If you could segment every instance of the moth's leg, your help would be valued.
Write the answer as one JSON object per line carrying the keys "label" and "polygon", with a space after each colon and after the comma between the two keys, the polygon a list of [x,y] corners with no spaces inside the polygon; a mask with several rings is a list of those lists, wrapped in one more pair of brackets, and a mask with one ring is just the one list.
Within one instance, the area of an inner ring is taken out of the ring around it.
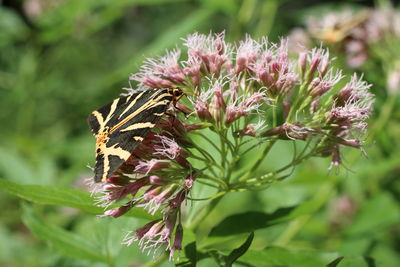
{"label": "moth's leg", "polygon": [[186,119],[187,119],[190,114],[191,113],[182,109],[177,106],[178,102],[183,96],[185,94],[183,94],[181,95],[175,99],[173,101],[173,105],[174,109],[175,109],[183,113]]}

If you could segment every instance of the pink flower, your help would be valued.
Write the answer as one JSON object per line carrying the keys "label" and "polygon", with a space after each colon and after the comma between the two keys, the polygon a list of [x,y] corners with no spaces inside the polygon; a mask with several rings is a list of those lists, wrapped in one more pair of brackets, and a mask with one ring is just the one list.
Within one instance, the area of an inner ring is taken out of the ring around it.
{"label": "pink flower", "polygon": [[321,96],[331,90],[335,84],[336,84],[344,77],[341,72],[342,71],[335,72],[334,74],[332,69],[330,69],[327,74],[322,77],[322,79],[320,78],[316,78],[311,82],[310,86],[311,88],[310,95],[314,97],[317,96]]}
{"label": "pink flower", "polygon": [[148,161],[139,161],[139,163],[135,168],[135,172],[146,174],[169,167],[169,163],[171,163],[167,160],[164,160],[152,159]]}
{"label": "pink flower", "polygon": [[177,250],[182,250],[182,246],[183,232],[183,228],[181,224],[178,224],[177,228],[176,229],[175,237],[172,246],[171,244],[170,255],[170,260],[172,260],[174,255],[174,252]]}
{"label": "pink flower", "polygon": [[[360,149],[362,144],[361,134],[367,126],[367,120],[372,111],[373,95],[369,93],[370,85],[355,75],[341,88],[342,72],[333,68],[329,51],[321,48],[315,48],[310,51],[304,48],[293,59],[288,55],[288,39],[282,39],[277,43],[270,43],[266,37],[256,40],[248,36],[237,44],[226,42],[223,33],[206,35],[195,33],[183,40],[188,53],[184,55],[177,49],[167,52],[165,56],[147,60],[138,73],[131,75],[131,80],[137,81],[138,90],[152,90],[156,93],[159,88],[178,88],[185,94],[174,97],[166,93],[159,99],[148,102],[146,108],[136,110],[139,122],[133,125],[135,130],[148,125],[140,122],[152,123],[152,127],[140,142],[130,144],[130,139],[119,142],[109,149],[121,153],[129,151],[129,144],[135,149],[124,158],[128,158],[101,186],[98,204],[104,207],[124,201],[122,205],[106,210],[103,216],[120,217],[134,207],[141,208],[153,215],[160,215],[161,219],[155,220],[128,234],[124,243],[130,245],[136,241],[143,250],[168,250],[172,261],[175,251],[182,249],[183,230],[182,225],[186,211],[191,209],[188,201],[198,198],[195,188],[198,182],[217,189],[215,197],[232,189],[239,191],[258,188],[282,177],[281,168],[277,168],[264,176],[258,166],[261,161],[255,160],[249,171],[243,171],[238,161],[243,155],[262,146],[266,147],[259,152],[267,156],[270,147],[276,142],[307,141],[306,149],[302,152],[300,160],[294,160],[291,164],[296,165],[305,158],[313,156],[332,157],[331,167],[341,165],[340,150],[345,147]],[[154,116],[143,115],[148,112],[147,106],[151,107]],[[127,96],[138,91],[128,90]],[[236,177],[241,173],[245,173],[244,177]]]}
{"label": "pink flower", "polygon": [[178,61],[180,57],[180,50],[176,49],[169,52],[165,56],[154,59],[149,58],[146,62],[142,67],[140,72],[136,74],[131,75],[130,80],[134,80],[139,82],[151,88],[170,88],[176,85],[180,85],[185,84],[186,80],[186,76],[183,69],[179,66]]}
{"label": "pink flower", "polygon": [[159,135],[157,135],[161,141],[160,145],[156,145],[154,155],[159,155],[163,158],[176,159],[178,156],[183,155],[187,155],[187,151],[186,153],[174,140],[169,138],[170,137]]}
{"label": "pink flower", "polygon": [[373,95],[369,91],[371,85],[366,82],[362,80],[362,75],[359,79],[355,73],[349,82],[337,93],[336,97],[337,105],[342,106],[350,105],[358,102],[361,106],[365,104],[366,109],[370,109],[373,102]]}
{"label": "pink flower", "polygon": [[215,75],[219,75],[221,71],[223,65],[228,61],[230,53],[230,47],[225,43],[224,38],[224,32],[214,35],[210,34],[207,36],[196,33],[188,36],[185,40],[184,45],[188,47],[189,60],[194,60],[191,58],[198,58],[195,60],[201,60],[204,67],[205,67],[204,71],[209,72]]}
{"label": "pink flower", "polygon": [[250,68],[257,60],[258,59],[261,47],[261,44],[260,44],[249,36],[250,35],[247,35],[245,40],[239,42],[239,46],[237,49],[236,56],[236,60],[235,73],[237,74],[245,70],[250,70]]}
{"label": "pink flower", "polygon": [[298,76],[295,72],[295,64],[289,60],[288,54],[287,41],[286,39],[282,39],[279,45],[272,44],[270,47],[266,39],[263,39],[260,45],[262,47],[259,58],[255,63],[253,63],[251,68],[255,75],[258,82],[268,89],[269,94],[273,96],[289,94],[298,80]]}

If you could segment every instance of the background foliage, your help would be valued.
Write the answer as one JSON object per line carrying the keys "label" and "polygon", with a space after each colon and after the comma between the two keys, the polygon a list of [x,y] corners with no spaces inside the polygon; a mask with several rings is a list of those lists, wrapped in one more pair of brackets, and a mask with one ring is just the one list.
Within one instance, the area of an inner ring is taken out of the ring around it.
{"label": "background foliage", "polygon": [[[119,244],[124,235],[124,230],[132,230],[144,224],[150,216],[138,209],[119,219],[97,218],[93,214],[101,214],[101,209],[93,206],[83,180],[93,174],[84,165],[94,162],[94,139],[87,128],[86,117],[94,109],[118,96],[122,87],[126,87],[129,74],[136,71],[146,56],[154,56],[173,46],[188,33],[226,30],[228,40],[237,40],[249,32],[254,38],[266,35],[273,41],[288,34],[293,27],[302,26],[309,12],[350,6],[355,9],[365,6],[379,5],[386,1],[334,1],[322,4],[317,1],[201,0],[60,0],[56,1],[36,0],[0,1],[0,123],[1,127],[0,172],[0,266],[139,266],[153,263],[134,246],[128,248]],[[198,261],[198,266],[230,265],[247,250],[234,264],[252,266],[343,266],[398,266],[400,262],[400,183],[399,178],[400,154],[399,150],[400,118],[398,97],[386,93],[385,61],[372,62],[363,69],[366,80],[374,83],[373,89],[378,98],[375,107],[376,112],[371,121],[372,129],[369,137],[372,141],[365,147],[368,157],[364,157],[357,151],[350,151],[345,156],[345,163],[350,169],[331,174],[327,172],[329,159],[314,159],[296,169],[291,178],[260,192],[232,193],[220,202],[195,234],[185,229],[184,252],[181,256],[183,265]],[[283,145],[274,148],[273,157],[265,160],[265,169],[286,160],[285,156],[293,147]],[[339,53],[337,64],[344,63]],[[164,262],[162,266],[169,266],[173,263]]]}

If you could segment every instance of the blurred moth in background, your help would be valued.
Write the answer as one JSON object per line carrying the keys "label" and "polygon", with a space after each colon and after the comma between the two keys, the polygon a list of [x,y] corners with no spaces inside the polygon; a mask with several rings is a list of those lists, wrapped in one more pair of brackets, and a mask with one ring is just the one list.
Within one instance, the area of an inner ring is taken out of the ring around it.
{"label": "blurred moth in background", "polygon": [[370,14],[370,10],[364,10],[360,12],[355,14],[350,10],[345,10],[339,13],[330,13],[324,16],[323,18],[315,16],[310,17],[307,22],[308,29],[311,35],[315,38],[328,43],[335,43],[343,41],[346,37],[350,37],[354,33],[354,29],[360,26],[366,22]]}

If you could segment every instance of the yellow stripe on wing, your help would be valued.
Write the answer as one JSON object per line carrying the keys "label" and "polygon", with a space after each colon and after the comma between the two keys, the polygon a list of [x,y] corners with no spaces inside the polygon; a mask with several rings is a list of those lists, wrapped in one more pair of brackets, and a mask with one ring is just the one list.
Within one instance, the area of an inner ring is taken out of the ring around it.
{"label": "yellow stripe on wing", "polygon": [[136,123],[125,128],[119,131],[121,131],[121,132],[134,130],[139,129],[148,128],[152,128],[156,125],[155,124],[150,122],[146,122],[144,123]]}

